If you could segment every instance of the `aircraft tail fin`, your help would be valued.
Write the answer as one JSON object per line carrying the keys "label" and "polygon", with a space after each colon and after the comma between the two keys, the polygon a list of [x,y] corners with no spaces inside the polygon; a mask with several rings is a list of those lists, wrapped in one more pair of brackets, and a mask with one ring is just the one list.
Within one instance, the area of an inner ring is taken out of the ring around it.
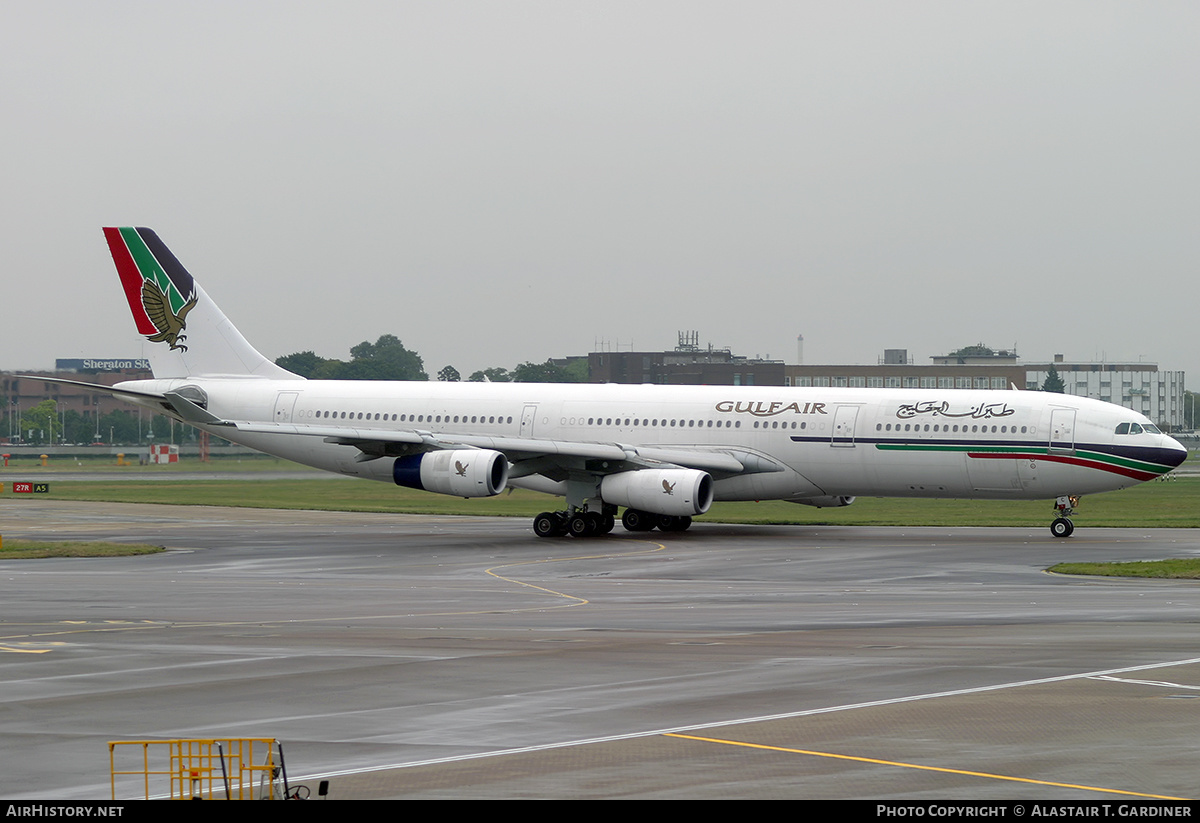
{"label": "aircraft tail fin", "polygon": [[138,332],[146,337],[146,352],[155,378],[182,378],[192,376],[239,376],[281,379],[303,379],[276,365],[257,351],[230,322],[153,230],[146,228],[120,227],[103,230],[119,274]]}

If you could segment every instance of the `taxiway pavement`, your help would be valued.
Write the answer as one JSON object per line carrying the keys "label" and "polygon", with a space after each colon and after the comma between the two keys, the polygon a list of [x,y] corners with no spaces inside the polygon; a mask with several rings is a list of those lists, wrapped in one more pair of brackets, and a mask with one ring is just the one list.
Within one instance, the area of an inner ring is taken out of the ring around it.
{"label": "taxiway pavement", "polygon": [[[123,540],[166,544],[170,552],[137,558],[0,561],[0,796],[11,799],[109,798],[108,740],[189,737],[273,737],[284,741],[292,780],[331,774],[332,798],[1080,798],[1195,797],[1200,751],[1195,735],[1200,707],[1200,583],[1077,579],[1043,573],[1055,561],[1150,559],[1200,553],[1200,532],[1078,528],[1070,540],[1054,540],[1046,527],[1007,529],[734,526],[698,523],[687,534],[613,535],[596,540],[537,539],[526,520],[81,503],[32,498],[0,501],[0,533],[6,538]],[[140,788],[123,781],[117,797],[137,797]]]}

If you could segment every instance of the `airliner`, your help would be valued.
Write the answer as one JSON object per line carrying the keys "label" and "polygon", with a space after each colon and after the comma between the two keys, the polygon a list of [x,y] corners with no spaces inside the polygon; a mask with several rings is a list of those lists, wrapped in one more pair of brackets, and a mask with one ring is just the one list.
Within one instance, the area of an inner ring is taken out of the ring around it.
{"label": "airliner", "polygon": [[531,524],[537,537],[586,537],[611,532],[621,508],[625,530],[682,532],[716,500],[779,500],[820,507],[850,506],[857,496],[1052,500],[1054,537],[1069,537],[1078,496],[1129,487],[1165,474],[1184,461],[1187,451],[1140,413],[1098,400],[1037,391],[745,386],[694,386],[309,380],[289,372],[264,357],[245,339],[150,228],[103,229],[138,331],[148,343],[153,379],[122,382],[113,387],[74,383],[113,394],[253,449],[333,472],[466,498],[497,496],[511,485],[563,497],[565,508],[539,514]]}

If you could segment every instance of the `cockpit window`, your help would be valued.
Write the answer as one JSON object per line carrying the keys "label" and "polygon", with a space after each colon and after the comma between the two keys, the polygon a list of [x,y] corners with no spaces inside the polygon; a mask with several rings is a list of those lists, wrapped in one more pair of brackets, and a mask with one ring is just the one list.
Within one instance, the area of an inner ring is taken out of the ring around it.
{"label": "cockpit window", "polygon": [[1124,434],[1136,435],[1144,432],[1155,433],[1159,433],[1159,430],[1151,424],[1146,424],[1145,427],[1137,423],[1119,423],[1114,433],[1119,435]]}
{"label": "cockpit window", "polygon": [[1151,424],[1147,424],[1143,428],[1147,433],[1158,434],[1162,434],[1161,430],[1157,427]]}

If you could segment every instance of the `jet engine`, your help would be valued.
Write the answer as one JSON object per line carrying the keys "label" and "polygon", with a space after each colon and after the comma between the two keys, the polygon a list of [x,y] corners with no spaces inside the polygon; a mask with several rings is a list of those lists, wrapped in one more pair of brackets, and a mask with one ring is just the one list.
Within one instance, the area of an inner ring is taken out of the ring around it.
{"label": "jet engine", "polygon": [[393,479],[397,485],[466,498],[494,496],[503,491],[507,484],[509,464],[503,453],[492,450],[461,449],[429,452],[397,458],[393,466]]}
{"label": "jet engine", "polygon": [[708,511],[713,499],[713,480],[707,472],[687,469],[646,469],[623,472],[606,476],[601,480],[600,493],[605,502],[658,514],[690,517]]}

